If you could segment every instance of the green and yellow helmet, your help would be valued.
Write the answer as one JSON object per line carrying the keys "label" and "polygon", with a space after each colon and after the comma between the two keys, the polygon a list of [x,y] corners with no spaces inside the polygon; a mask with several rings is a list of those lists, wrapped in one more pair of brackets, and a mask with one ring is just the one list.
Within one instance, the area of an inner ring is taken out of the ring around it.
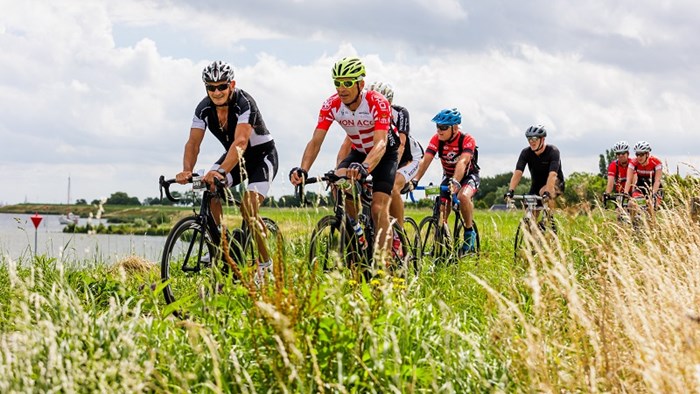
{"label": "green and yellow helmet", "polygon": [[334,64],[332,74],[333,79],[341,78],[345,78],[362,79],[365,75],[365,68],[362,62],[359,58],[355,57],[345,57]]}

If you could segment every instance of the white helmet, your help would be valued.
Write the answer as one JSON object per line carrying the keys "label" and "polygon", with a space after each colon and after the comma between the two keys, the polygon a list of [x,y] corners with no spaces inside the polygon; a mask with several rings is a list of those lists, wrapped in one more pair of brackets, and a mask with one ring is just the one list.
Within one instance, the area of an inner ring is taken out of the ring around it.
{"label": "white helmet", "polygon": [[619,141],[613,145],[612,149],[614,153],[628,153],[629,151],[629,145],[626,141],[622,140],[620,141]]}
{"label": "white helmet", "polygon": [[651,152],[651,147],[649,143],[645,141],[638,141],[634,146],[633,148],[634,152],[638,152],[645,153]]}
{"label": "white helmet", "polygon": [[229,64],[223,61],[217,60],[208,65],[202,72],[202,79],[204,83],[213,82],[219,82],[224,81],[229,82],[234,80],[234,72],[233,67]]}
{"label": "white helmet", "polygon": [[377,82],[373,82],[368,89],[371,90],[376,91],[383,95],[390,103],[392,103],[394,94],[393,89],[391,85],[387,83]]}

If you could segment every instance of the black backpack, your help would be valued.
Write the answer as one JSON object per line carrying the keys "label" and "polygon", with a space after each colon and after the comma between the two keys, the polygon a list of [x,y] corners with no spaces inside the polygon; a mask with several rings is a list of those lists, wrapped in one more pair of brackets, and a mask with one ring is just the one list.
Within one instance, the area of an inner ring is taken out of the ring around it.
{"label": "black backpack", "polygon": [[[470,166],[473,171],[477,171],[481,169],[478,165],[478,146],[475,146],[473,155],[472,156]],[[460,150],[459,154],[462,155],[462,147],[464,139],[466,135],[460,132],[458,144]],[[438,154],[441,158],[445,143],[445,142],[440,139],[438,147]],[[468,167],[467,172],[473,172],[469,169]]]}

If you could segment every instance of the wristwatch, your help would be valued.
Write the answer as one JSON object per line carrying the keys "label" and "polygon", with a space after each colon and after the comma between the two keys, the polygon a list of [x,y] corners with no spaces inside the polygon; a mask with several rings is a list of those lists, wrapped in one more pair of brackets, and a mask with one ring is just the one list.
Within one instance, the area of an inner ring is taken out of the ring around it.
{"label": "wristwatch", "polygon": [[365,162],[366,163],[362,163],[362,165],[369,174],[370,165],[369,164]]}
{"label": "wristwatch", "polygon": [[228,172],[221,167],[219,167],[216,171],[224,177],[226,177],[227,173]]}

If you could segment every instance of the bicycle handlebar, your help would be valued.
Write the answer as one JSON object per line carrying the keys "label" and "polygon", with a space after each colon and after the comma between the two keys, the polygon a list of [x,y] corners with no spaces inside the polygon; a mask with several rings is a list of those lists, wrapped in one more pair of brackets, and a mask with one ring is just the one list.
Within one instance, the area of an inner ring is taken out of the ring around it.
{"label": "bicycle handlebar", "polygon": [[[179,203],[180,199],[173,197],[170,191],[170,187],[173,183],[177,183],[176,179],[170,179],[166,180],[162,174],[159,178],[159,183],[160,197],[161,201],[163,197],[163,191],[165,191],[166,196],[170,201]],[[191,189],[196,190],[207,189],[206,184],[203,180],[203,176],[198,176],[194,177],[189,177],[186,182],[193,185]],[[226,187],[225,183],[215,177],[214,182],[217,192],[221,191],[222,189]]]}
{"label": "bicycle handlebar", "polygon": [[[335,174],[335,170],[331,170],[321,176],[309,177],[303,182],[295,186],[295,193],[301,202],[302,206],[306,206],[307,204],[305,197],[305,190],[304,192],[305,185],[321,182],[327,182],[326,190],[331,184],[337,184],[342,181],[350,180],[352,179],[346,176],[339,176]],[[371,191],[372,181],[365,178],[356,181],[363,185],[369,186]],[[365,193],[364,188],[360,194],[366,199],[371,200],[371,193]]]}
{"label": "bicycle handlebar", "polygon": [[[430,185],[426,186],[417,186],[412,189],[408,194],[411,201],[415,203],[416,201],[412,191],[421,190],[425,192],[426,196],[431,195],[439,195],[443,191],[450,191],[449,186],[447,185]],[[451,193],[452,197],[452,203],[459,203],[456,193]]]}

